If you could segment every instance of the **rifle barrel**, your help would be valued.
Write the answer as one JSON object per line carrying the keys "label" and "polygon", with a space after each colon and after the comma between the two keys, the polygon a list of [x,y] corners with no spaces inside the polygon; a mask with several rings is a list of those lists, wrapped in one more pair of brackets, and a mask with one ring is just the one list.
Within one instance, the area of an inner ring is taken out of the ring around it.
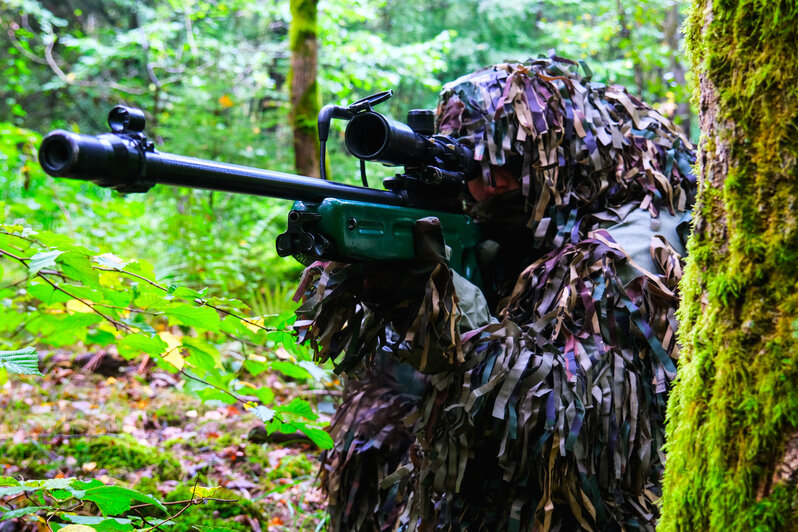
{"label": "rifle barrel", "polygon": [[328,197],[390,205],[404,206],[408,204],[406,196],[399,193],[333,182],[310,177],[206,160],[143,149],[137,141],[115,134],[89,136],[57,129],[46,136],[39,149],[39,161],[46,173],[55,177],[65,177],[91,181],[102,186],[112,187],[124,192],[144,192],[155,184],[189,187],[318,203]]}

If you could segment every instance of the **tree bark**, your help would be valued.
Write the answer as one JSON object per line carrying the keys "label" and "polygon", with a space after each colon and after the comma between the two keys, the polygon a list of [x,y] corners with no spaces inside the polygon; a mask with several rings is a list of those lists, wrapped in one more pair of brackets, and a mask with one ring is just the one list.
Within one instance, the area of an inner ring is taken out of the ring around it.
{"label": "tree bark", "polygon": [[291,63],[289,77],[291,113],[294,138],[295,168],[299,174],[316,177],[320,177],[319,162],[319,145],[316,126],[320,103],[317,81],[317,0],[290,0],[290,7],[292,18],[290,34]]}
{"label": "tree bark", "polygon": [[798,265],[798,176],[795,169],[798,158],[798,73],[795,62],[798,38],[798,8],[795,0],[764,2],[753,0],[695,0],[687,28],[687,40],[700,90],[700,185],[688,262],[682,282],[683,301],[679,312],[682,353],[679,376],[669,402],[667,459],[660,530],[778,530],[795,527],[798,522]]}

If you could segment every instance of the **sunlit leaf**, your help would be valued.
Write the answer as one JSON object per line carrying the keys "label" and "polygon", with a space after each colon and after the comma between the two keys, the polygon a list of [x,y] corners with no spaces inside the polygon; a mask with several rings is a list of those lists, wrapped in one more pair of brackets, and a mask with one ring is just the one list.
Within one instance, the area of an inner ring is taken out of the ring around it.
{"label": "sunlit leaf", "polygon": [[29,273],[33,275],[37,273],[42,269],[51,267],[56,264],[56,258],[63,254],[65,251],[53,250],[52,251],[42,252],[36,254],[31,257],[28,266]]}
{"label": "sunlit leaf", "polygon": [[120,355],[127,359],[132,359],[142,353],[153,355],[161,355],[168,347],[168,343],[158,336],[150,336],[143,334],[132,334],[126,336],[117,344],[118,350]]}
{"label": "sunlit leaf", "polygon": [[187,305],[180,305],[166,310],[165,313],[171,320],[175,320],[176,323],[208,330],[215,330],[219,328],[221,321],[217,312],[209,307],[195,307]]}
{"label": "sunlit leaf", "polygon": [[33,347],[27,347],[21,350],[11,351],[0,351],[0,368],[3,368],[10,373],[15,374],[44,376],[38,368],[38,354]]}

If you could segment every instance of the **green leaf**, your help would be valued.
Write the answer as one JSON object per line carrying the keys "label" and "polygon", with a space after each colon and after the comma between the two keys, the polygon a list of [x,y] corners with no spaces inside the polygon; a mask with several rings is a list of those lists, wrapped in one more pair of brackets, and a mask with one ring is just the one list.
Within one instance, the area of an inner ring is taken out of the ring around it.
{"label": "green leaf", "polygon": [[216,366],[216,362],[212,356],[206,352],[194,346],[188,345],[187,347],[190,354],[186,361],[195,368],[202,369],[209,371],[213,370]]}
{"label": "green leaf", "polygon": [[333,447],[334,443],[330,435],[325,431],[321,429],[310,427],[299,426],[299,430],[304,433],[321,449],[330,449]]}
{"label": "green leaf", "polygon": [[50,267],[55,265],[55,259],[65,251],[53,250],[46,252],[41,252],[36,254],[29,259],[30,261],[28,268],[31,275],[34,275],[44,268]]}
{"label": "green leaf", "polygon": [[303,381],[307,380],[310,376],[310,373],[305,369],[292,362],[282,361],[275,361],[270,364],[270,367],[274,370],[278,371],[287,377]]}
{"label": "green leaf", "polygon": [[137,517],[136,521],[131,519],[111,517],[88,516],[67,514],[60,517],[72,523],[90,526],[95,530],[100,531],[126,531],[137,530],[133,524],[141,521]]}
{"label": "green leaf", "polygon": [[56,303],[69,301],[73,298],[60,291],[56,290],[53,286],[39,278],[32,278],[28,283],[27,288],[28,294],[34,298],[40,301],[45,305],[51,305]]}
{"label": "green leaf", "polygon": [[99,287],[99,274],[93,269],[91,259],[89,256],[70,251],[62,255],[58,261],[62,266],[62,270],[66,276],[81,282],[88,286]]}
{"label": "green leaf", "polygon": [[175,320],[177,323],[197,328],[213,331],[217,331],[221,325],[221,321],[217,312],[209,307],[194,307],[187,305],[180,305],[175,307],[167,309],[165,313],[171,320]]}
{"label": "green leaf", "polygon": [[130,510],[131,501],[135,501],[152,504],[165,512],[167,511],[160,501],[149,495],[141,493],[137,491],[119,486],[102,486],[87,489],[82,499],[95,502],[104,516],[121,514]]}
{"label": "green leaf", "polygon": [[313,362],[304,360],[300,361],[296,364],[306,370],[317,381],[330,380],[330,371],[322,368]]}
{"label": "green leaf", "polygon": [[188,362],[195,367],[209,371],[221,366],[222,357],[217,347],[206,341],[201,338],[186,336],[182,338],[182,343],[188,350],[191,356],[188,358]]}
{"label": "green leaf", "polygon": [[201,292],[185,287],[174,287],[174,285],[170,285],[168,293],[174,297],[193,301],[195,299],[202,299],[207,291],[207,287]]}
{"label": "green leaf", "polygon": [[0,521],[21,517],[33,514],[41,510],[53,510],[57,508],[50,506],[30,506],[9,511],[0,516]]}
{"label": "green leaf", "polygon": [[0,351],[0,367],[4,368],[9,372],[13,374],[32,375],[43,376],[38,367],[38,353],[34,348],[29,346],[21,350],[11,351]]}
{"label": "green leaf", "polygon": [[255,390],[254,389],[254,393],[258,398],[259,400],[265,404],[271,403],[274,400],[275,396],[274,392],[268,387],[261,387]]}
{"label": "green leaf", "polygon": [[143,309],[146,309],[151,306],[157,303],[161,303],[164,298],[160,293],[150,292],[144,292],[135,298],[135,304]]}
{"label": "green leaf", "polygon": [[254,414],[265,423],[270,422],[274,418],[275,412],[274,410],[264,406],[260,405],[250,409],[250,412]]}
{"label": "green leaf", "polygon": [[313,412],[312,408],[308,402],[299,398],[295,398],[287,405],[282,405],[275,408],[276,412],[283,413],[292,414],[300,416],[310,420],[316,420],[319,416]]}
{"label": "green leaf", "polygon": [[168,344],[157,336],[150,336],[143,334],[132,334],[123,338],[117,345],[119,353],[121,356],[129,360],[134,358],[142,352],[151,355],[160,355],[168,348]]}
{"label": "green leaf", "polygon": [[260,374],[270,369],[269,363],[249,359],[244,362],[244,368],[251,374],[256,377]]}

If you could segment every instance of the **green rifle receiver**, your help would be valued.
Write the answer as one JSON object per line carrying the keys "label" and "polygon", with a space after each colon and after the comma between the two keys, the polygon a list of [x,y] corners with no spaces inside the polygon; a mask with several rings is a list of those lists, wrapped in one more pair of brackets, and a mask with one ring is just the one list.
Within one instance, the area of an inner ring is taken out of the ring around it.
{"label": "green rifle receiver", "polygon": [[[439,218],[447,246],[451,249],[449,264],[456,271],[475,284],[481,284],[474,251],[481,239],[479,225],[462,212],[458,197],[466,182],[474,173],[473,153],[454,139],[433,135],[432,111],[411,111],[411,127],[374,112],[372,106],[390,97],[390,90],[359,101],[347,107],[325,106],[319,116],[319,134],[322,147],[322,169],[330,123],[333,118],[349,120],[345,136],[347,148],[361,160],[361,174],[365,186],[353,186],[326,180],[158,152],[144,133],[145,117],[141,110],[118,105],[109,114],[110,133],[92,136],[57,130],[44,137],[39,150],[39,161],[45,172],[52,176],[86,180],[127,193],[148,191],[155,183],[296,200],[288,216],[288,228],[275,242],[280,256],[292,255],[305,264],[315,260],[333,260],[345,262],[387,261],[410,261],[414,255],[413,226],[417,219],[432,216]],[[405,167],[404,172],[384,181],[385,191],[367,187],[364,164],[367,160]]]}

